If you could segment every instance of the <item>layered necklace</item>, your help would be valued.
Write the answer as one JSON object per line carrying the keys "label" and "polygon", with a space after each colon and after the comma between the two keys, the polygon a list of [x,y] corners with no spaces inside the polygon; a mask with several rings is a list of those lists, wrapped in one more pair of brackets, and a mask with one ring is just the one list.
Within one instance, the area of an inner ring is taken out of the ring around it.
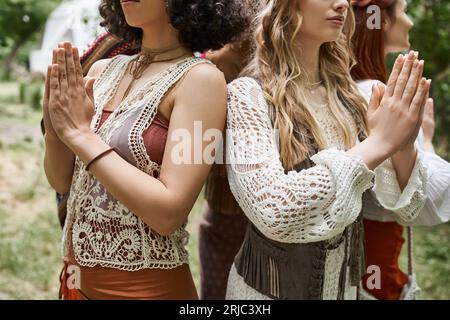
{"label": "layered necklace", "polygon": [[310,98],[310,102],[317,106],[316,107],[320,108],[327,105],[327,99],[324,99],[318,90],[323,85],[323,81],[320,80],[320,81],[312,83],[305,84],[306,89],[309,93]]}
{"label": "layered necklace", "polygon": [[136,80],[140,79],[147,68],[153,63],[162,62],[166,62],[178,59],[183,57],[193,55],[187,49],[178,44],[176,45],[162,48],[158,49],[153,49],[142,46],[140,51],[135,58],[134,58],[129,62],[128,73],[133,77],[127,88],[124,94],[123,99],[125,99],[129,94],[133,84]]}

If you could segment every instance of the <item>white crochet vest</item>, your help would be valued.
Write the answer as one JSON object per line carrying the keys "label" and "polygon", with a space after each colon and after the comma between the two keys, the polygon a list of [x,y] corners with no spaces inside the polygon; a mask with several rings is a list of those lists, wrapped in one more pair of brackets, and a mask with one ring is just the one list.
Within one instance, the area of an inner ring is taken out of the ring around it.
{"label": "white crochet vest", "polygon": [[[85,170],[85,165],[77,158],[75,164],[71,188],[67,208],[68,212],[67,221],[63,232],[62,247],[65,260],[69,260],[69,250],[73,248],[76,261],[80,266],[89,267],[100,266],[129,271],[135,271],[148,268],[171,269],[188,262],[188,254],[185,247],[190,236],[185,229],[186,224],[170,236],[162,236],[154,231],[138,217],[111,195],[94,176]],[[160,166],[149,158],[144,144],[143,133],[149,127],[157,113],[159,104],[166,93],[194,66],[208,61],[196,58],[187,58],[171,66],[154,77],[139,89],[134,91],[121,103],[99,129],[99,124],[104,106],[114,97],[121,81],[133,56],[118,56],[113,58],[97,79],[94,87],[95,99],[95,114],[90,127],[109,145],[118,149],[121,156],[142,171],[152,176],[160,171]]]}

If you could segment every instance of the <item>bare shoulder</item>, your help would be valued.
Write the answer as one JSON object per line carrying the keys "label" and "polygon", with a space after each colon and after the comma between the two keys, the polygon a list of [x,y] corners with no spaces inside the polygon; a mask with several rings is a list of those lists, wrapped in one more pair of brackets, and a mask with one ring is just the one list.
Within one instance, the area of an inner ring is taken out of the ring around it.
{"label": "bare shoulder", "polygon": [[185,78],[182,84],[182,90],[188,90],[192,93],[193,92],[201,92],[207,94],[214,94],[221,95],[226,94],[227,86],[224,74],[218,69],[215,65],[207,63],[202,63],[195,66],[187,73]]}
{"label": "bare shoulder", "polygon": [[195,66],[188,72],[175,93],[175,105],[182,106],[183,112],[189,112],[191,116],[201,116],[203,120],[208,119],[213,119],[220,122],[225,119],[227,104],[227,87],[225,78],[223,73],[213,65],[204,63]]}
{"label": "bare shoulder", "polygon": [[88,72],[87,76],[97,78],[103,70],[109,63],[112,59],[102,59],[97,61],[91,66],[91,67]]}

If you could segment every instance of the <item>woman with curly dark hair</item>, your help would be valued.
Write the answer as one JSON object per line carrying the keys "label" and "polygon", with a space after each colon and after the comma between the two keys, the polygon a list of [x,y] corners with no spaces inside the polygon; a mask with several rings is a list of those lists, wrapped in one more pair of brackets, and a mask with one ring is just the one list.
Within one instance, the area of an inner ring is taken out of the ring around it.
{"label": "woman with curly dark hair", "polygon": [[140,0],[104,0],[100,7],[104,26],[113,34],[141,46],[140,54],[98,61],[90,68],[87,79],[83,79],[77,50],[68,43],[54,50],[54,60],[48,71],[44,108],[46,153],[44,166],[49,182],[59,194],[70,192],[67,209],[68,214],[63,237],[63,251],[68,270],[75,271],[61,287],[76,288],[83,299],[197,299],[197,294],[188,265],[188,255],[185,247],[189,236],[185,229],[187,218],[208,174],[212,161],[203,155],[209,152],[214,160],[214,144],[210,140],[191,143],[190,138],[214,133],[212,140],[223,130],[226,116],[226,83],[223,74],[206,60],[195,58],[192,52],[219,48],[231,41],[248,25],[241,2],[237,0],[208,1],[204,0]]}

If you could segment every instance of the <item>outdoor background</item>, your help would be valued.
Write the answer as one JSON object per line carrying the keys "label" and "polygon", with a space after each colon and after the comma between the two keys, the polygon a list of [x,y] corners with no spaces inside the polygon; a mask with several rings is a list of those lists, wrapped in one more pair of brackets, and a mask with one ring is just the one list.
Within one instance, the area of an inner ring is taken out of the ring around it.
{"label": "outdoor background", "polygon": [[[43,155],[43,145],[39,124],[41,118],[42,76],[29,71],[29,53],[40,46],[46,21],[50,13],[62,1],[56,0],[0,0],[0,230],[0,299],[57,299],[59,280],[58,279],[61,268],[60,241],[61,233],[56,214],[54,194],[46,181],[42,165]],[[450,0],[411,0],[409,4],[409,13],[415,24],[411,37],[412,49],[420,51],[422,58],[426,60],[426,77],[433,79],[432,96],[435,100],[437,128],[434,142],[438,153],[450,161],[450,67],[449,63],[450,49]],[[419,227],[414,229],[415,237],[414,241],[415,265],[419,283],[423,290],[422,299],[450,299],[450,224],[431,228]],[[192,235],[190,244],[191,264],[196,283],[199,277],[198,268],[197,231],[203,200],[201,195],[190,217],[189,229]],[[402,265],[406,266],[405,252],[402,253]]]}

